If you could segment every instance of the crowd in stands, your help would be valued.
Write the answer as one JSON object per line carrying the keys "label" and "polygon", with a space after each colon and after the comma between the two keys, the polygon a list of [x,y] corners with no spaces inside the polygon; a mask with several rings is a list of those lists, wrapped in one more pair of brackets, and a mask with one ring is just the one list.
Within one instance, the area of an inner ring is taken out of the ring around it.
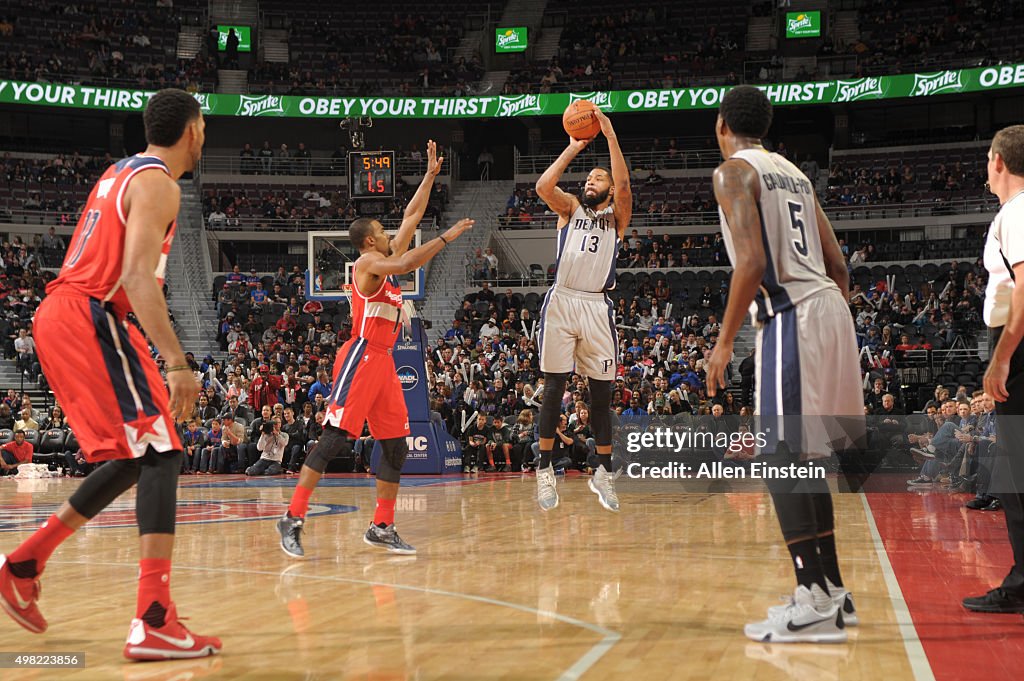
{"label": "crowd in stands", "polygon": [[[177,48],[179,17],[171,0],[160,0],[155,3],[137,3],[131,0],[95,0],[86,3],[58,2],[51,0],[14,0],[5,4],[0,15],[0,73],[5,78],[22,81],[109,84],[148,89],[177,87],[191,91],[213,91],[216,80],[216,62],[206,57],[184,60],[173,58]],[[178,7],[200,5],[192,0],[179,0]]]}
{"label": "crowd in stands", "polygon": [[288,40],[291,56],[290,63],[259,62],[251,73],[250,91],[275,94],[417,95],[431,93],[443,96],[469,95],[485,71],[477,56],[468,59],[454,54],[464,32],[465,13],[474,7],[469,3],[450,3],[446,6],[426,6],[399,8],[387,19],[358,12],[339,14],[277,3],[264,3],[263,11],[288,13]]}
{"label": "crowd in stands", "polygon": [[0,219],[10,218],[14,211],[41,211],[55,214],[62,224],[73,224],[95,182],[115,160],[109,153],[102,156],[85,156],[75,152],[57,155],[46,159],[14,157],[6,151],[0,158],[0,186],[3,190],[0,199]]}

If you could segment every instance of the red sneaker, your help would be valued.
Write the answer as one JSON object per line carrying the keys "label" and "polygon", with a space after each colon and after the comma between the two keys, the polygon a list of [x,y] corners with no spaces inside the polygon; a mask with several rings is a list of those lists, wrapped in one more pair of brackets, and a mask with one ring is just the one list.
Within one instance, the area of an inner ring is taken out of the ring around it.
{"label": "red sneaker", "polygon": [[136,660],[154,660],[196,658],[217,654],[222,650],[222,644],[219,638],[196,635],[188,631],[178,618],[175,604],[172,603],[167,612],[164,626],[157,628],[151,627],[142,620],[137,618],[132,621],[124,652],[126,658]]}
{"label": "red sneaker", "polygon": [[41,587],[38,579],[17,578],[11,573],[6,556],[0,554],[0,604],[7,613],[21,626],[33,633],[42,633],[47,630],[48,625],[38,608],[37,601],[41,592]]}

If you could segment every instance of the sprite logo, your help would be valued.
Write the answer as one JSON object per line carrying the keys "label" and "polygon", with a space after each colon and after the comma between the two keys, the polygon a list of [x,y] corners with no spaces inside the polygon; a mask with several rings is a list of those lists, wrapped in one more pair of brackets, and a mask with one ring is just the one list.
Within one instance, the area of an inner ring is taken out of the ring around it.
{"label": "sprite logo", "polygon": [[588,100],[598,108],[604,111],[613,111],[613,105],[610,92],[592,92],[590,93],[570,93],[569,98],[570,105],[573,101],[584,100]]}
{"label": "sprite logo", "polygon": [[791,32],[795,32],[803,28],[810,28],[812,25],[812,21],[810,16],[806,14],[799,14],[797,17],[790,19],[788,27]]}
{"label": "sprite logo", "polygon": [[235,115],[242,116],[258,116],[278,114],[279,115],[284,115],[283,101],[281,97],[272,95],[254,96],[244,95],[240,95],[240,100],[239,107]]}
{"label": "sprite logo", "polygon": [[515,96],[499,96],[499,102],[497,116],[501,116],[505,117],[521,115],[525,113],[541,113],[542,109],[539,97],[531,94],[526,94]]}
{"label": "sprite logo", "polygon": [[963,87],[961,79],[961,72],[950,70],[934,74],[915,74],[915,78],[911,96],[925,96],[932,95],[948,91],[960,91]]}
{"label": "sprite logo", "polygon": [[837,80],[837,84],[836,93],[832,101],[839,103],[855,101],[866,98],[879,98],[885,96],[881,86],[881,78],[866,77],[854,80]]}
{"label": "sprite logo", "polygon": [[209,94],[194,93],[193,96],[200,105],[201,110],[204,115],[212,113],[212,105]]}
{"label": "sprite logo", "polygon": [[510,52],[521,52],[527,50],[527,27],[511,27],[509,28],[496,28],[496,35],[495,50],[497,53]]}

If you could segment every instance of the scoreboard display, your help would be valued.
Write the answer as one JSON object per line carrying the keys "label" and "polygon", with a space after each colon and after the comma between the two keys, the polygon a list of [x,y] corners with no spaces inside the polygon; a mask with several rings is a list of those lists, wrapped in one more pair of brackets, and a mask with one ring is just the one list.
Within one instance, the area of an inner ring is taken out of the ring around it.
{"label": "scoreboard display", "polygon": [[352,199],[377,199],[395,197],[395,155],[393,151],[359,151],[349,153],[348,160],[349,194]]}

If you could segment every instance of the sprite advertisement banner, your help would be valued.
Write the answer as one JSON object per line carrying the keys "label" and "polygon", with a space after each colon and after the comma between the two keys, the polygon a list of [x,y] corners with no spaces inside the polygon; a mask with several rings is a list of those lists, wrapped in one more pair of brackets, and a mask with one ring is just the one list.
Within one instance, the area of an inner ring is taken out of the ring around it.
{"label": "sprite advertisement banner", "polygon": [[786,38],[797,38],[820,37],[821,33],[821,24],[820,11],[808,11],[806,12],[787,12],[786,17]]}
{"label": "sprite advertisement banner", "polygon": [[[195,94],[205,116],[338,118],[353,116],[420,119],[496,118],[522,116],[561,115],[572,100],[587,99],[608,113],[716,109],[730,86],[711,86],[661,90],[475,96],[469,97],[334,97],[265,95]],[[842,79],[813,82],[760,85],[774,105],[831,104],[963,93],[980,93],[1000,89],[1024,87],[1024,64],[913,74]],[[143,111],[152,91],[0,80],[0,103],[136,112]]]}
{"label": "sprite advertisement banner", "polygon": [[507,53],[522,52],[526,50],[528,45],[527,40],[527,27],[513,27],[509,28],[497,28],[495,49],[496,53]]}
{"label": "sprite advertisement banner", "polygon": [[227,42],[231,28],[234,29],[236,35],[239,39],[238,52],[251,52],[251,28],[247,26],[227,25],[218,25],[218,50],[222,52],[227,50]]}

